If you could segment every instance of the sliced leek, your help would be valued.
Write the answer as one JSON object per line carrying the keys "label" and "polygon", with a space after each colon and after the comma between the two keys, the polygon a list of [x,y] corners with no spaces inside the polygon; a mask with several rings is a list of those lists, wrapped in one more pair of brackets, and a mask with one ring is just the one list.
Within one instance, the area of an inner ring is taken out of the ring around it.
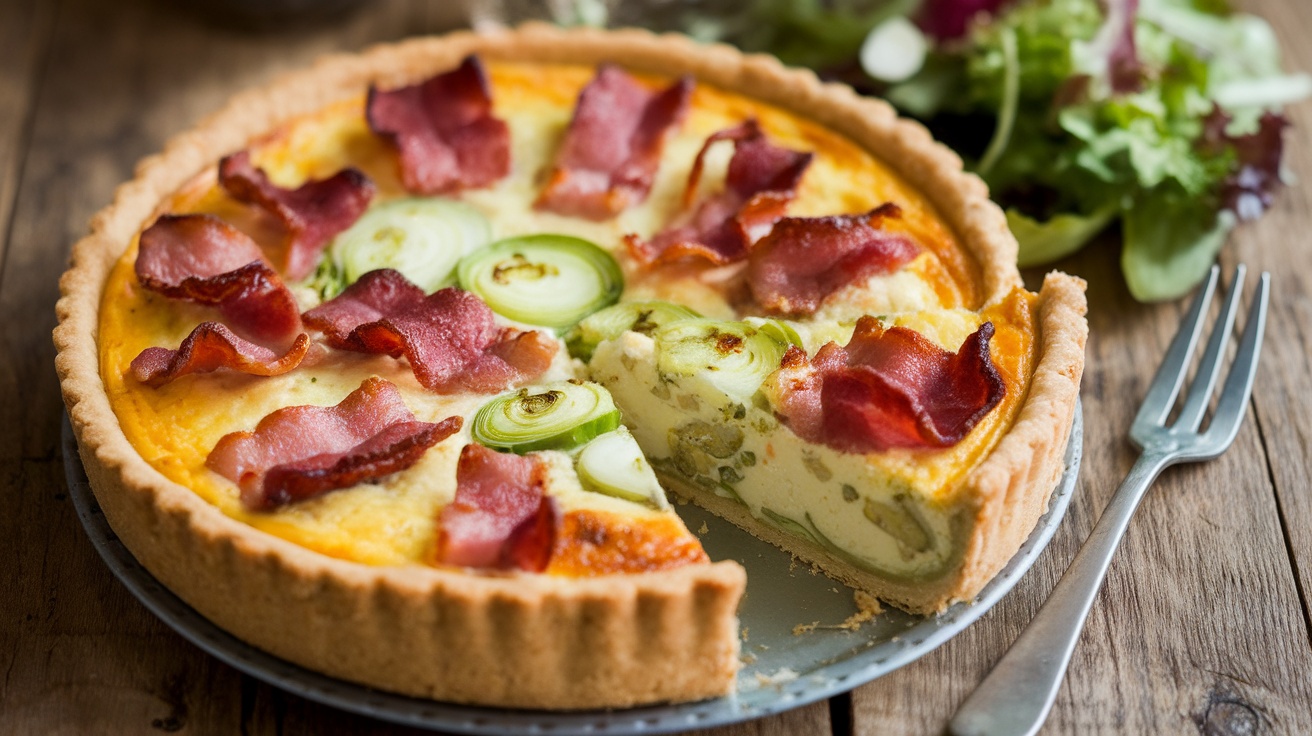
{"label": "sliced leek", "polygon": [[349,228],[334,238],[313,281],[324,299],[330,298],[367,272],[382,268],[394,269],[429,293],[454,283],[455,267],[465,255],[486,245],[491,239],[491,227],[486,217],[468,203],[440,198],[406,198],[382,203],[370,209]]}
{"label": "sliced leek", "polygon": [[639,503],[649,504],[659,509],[667,509],[669,505],[664,491],[634,438],[626,428],[621,427],[595,438],[583,448],[578,457],[576,467],[581,484],[587,490]]}
{"label": "sliced leek", "polygon": [[620,303],[593,313],[578,323],[566,336],[566,343],[571,355],[585,361],[589,361],[597,345],[603,341],[613,339],[630,330],[649,335],[660,327],[680,320],[699,317],[697,313],[685,306],[663,301],[641,301]]}
{"label": "sliced leek", "polygon": [[616,302],[623,289],[623,277],[618,263],[609,253],[589,241],[565,235],[545,234],[504,239],[468,255],[458,265],[458,276],[461,287],[478,295],[496,312],[515,321],[562,330],[568,329],[585,317]]}
{"label": "sliced leek", "polygon": [[572,450],[620,426],[620,413],[608,391],[598,383],[562,381],[527,387],[501,394],[482,406],[475,415],[472,424],[472,436],[475,441],[496,450],[521,454],[543,450]]}
{"label": "sliced leek", "polygon": [[803,339],[795,327],[788,322],[772,318],[748,317],[742,321],[783,344],[788,345],[804,346]]}
{"label": "sliced leek", "polygon": [[657,368],[663,375],[686,376],[700,376],[728,396],[739,401],[749,401],[768,376],[780,367],[780,362],[791,340],[785,338],[783,326],[777,322],[768,327],[758,327],[746,322],[724,322],[698,318],[678,321],[658,329],[653,334],[658,350]]}

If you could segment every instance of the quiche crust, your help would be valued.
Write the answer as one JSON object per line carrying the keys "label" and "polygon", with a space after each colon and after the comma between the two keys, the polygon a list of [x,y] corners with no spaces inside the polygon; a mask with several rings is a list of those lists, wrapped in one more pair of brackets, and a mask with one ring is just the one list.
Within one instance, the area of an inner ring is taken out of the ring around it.
{"label": "quiche crust", "polygon": [[[93,217],[89,234],[75,246],[57,307],[56,363],[68,412],[93,489],[112,527],[147,569],[198,611],[245,641],[303,666],[374,687],[452,702],[528,708],[579,709],[701,699],[731,692],[738,663],[737,603],[745,585],[744,571],[733,562],[694,565],[663,572],[581,579],[515,575],[474,575],[423,567],[372,567],[325,557],[237,522],[151,467],[127,441],[112,410],[97,367],[97,316],[107,275],[134,235],[166,197],[217,160],[293,118],[360,93],[370,82],[390,86],[417,81],[474,53],[497,60],[594,64],[613,60],[639,72],[694,75],[698,80],[779,106],[825,125],[873,152],[929,198],[978,264],[982,301],[993,302],[1021,283],[1014,266],[1016,246],[1000,210],[989,201],[984,183],[962,172],[961,161],[916,124],[898,119],[889,106],[763,56],[746,56],[727,46],[700,46],[685,38],[630,31],[563,30],[534,23],[513,31],[488,35],[461,33],[372,48],[358,55],[338,55],[234,97],[223,109],[139,164],[135,178],[118,189],[114,203]],[[1007,560],[1033,526],[1059,473],[1082,363],[1083,297],[1075,280],[1056,276],[1042,294],[1044,356],[1018,423],[970,479],[979,507],[965,566],[951,588],[918,598],[915,591],[888,590],[891,601],[928,610],[983,582]]]}

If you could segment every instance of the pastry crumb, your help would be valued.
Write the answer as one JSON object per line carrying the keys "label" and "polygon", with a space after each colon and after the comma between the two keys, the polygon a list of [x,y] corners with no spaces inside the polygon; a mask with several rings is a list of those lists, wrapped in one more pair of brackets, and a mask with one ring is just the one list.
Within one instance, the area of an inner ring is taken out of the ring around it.
{"label": "pastry crumb", "polygon": [[741,637],[744,642],[747,642],[749,639],[749,627],[743,627],[741,633]]}
{"label": "pastry crumb", "polygon": [[709,528],[706,522],[704,520],[697,532],[698,535],[704,535],[709,532]]}
{"label": "pastry crumb", "polygon": [[837,629],[852,631],[860,630],[861,625],[883,612],[882,606],[878,600],[864,591],[856,590],[854,594],[854,601],[857,607],[858,611],[836,626]]}
{"label": "pastry crumb", "polygon": [[794,636],[810,633],[818,629],[839,630],[851,632],[858,631],[862,625],[883,612],[882,604],[877,599],[865,592],[860,590],[854,592],[853,598],[858,610],[839,624],[823,625],[818,621],[814,621],[809,624],[797,624],[792,631]]}
{"label": "pastry crumb", "polygon": [[766,651],[770,649],[771,648],[767,645],[763,644],[760,644],[756,645],[758,649],[762,651]]}
{"label": "pastry crumb", "polygon": [[769,676],[758,672],[755,676],[759,685],[763,686],[779,686],[785,683],[797,679],[798,673],[790,668],[784,667]]}
{"label": "pastry crumb", "polygon": [[757,657],[753,654],[749,653],[746,653],[740,656],[740,661],[745,665],[749,665],[753,664],[757,661]]}

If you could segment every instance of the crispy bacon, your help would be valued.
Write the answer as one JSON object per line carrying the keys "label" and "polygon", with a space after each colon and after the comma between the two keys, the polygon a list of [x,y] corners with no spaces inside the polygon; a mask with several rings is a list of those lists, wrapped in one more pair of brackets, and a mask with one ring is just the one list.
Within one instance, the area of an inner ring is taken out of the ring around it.
{"label": "crispy bacon", "polygon": [[783,218],[778,221],[768,235],[760,240],[751,251],[746,279],[756,302],[772,313],[788,315],[808,315],[814,312],[828,295],[842,287],[876,274],[891,272],[915,257],[920,248],[906,235],[883,230],[880,226],[883,219],[900,217],[900,209],[892,203],[887,203],[863,215],[845,215],[810,218]]}
{"label": "crispy bacon", "polygon": [[558,349],[557,342],[540,332],[501,327],[496,324],[491,309],[474,294],[451,287],[427,296],[397,271],[382,268],[364,275],[337,297],[304,314],[306,324],[323,332],[329,345],[339,349],[407,358],[419,382],[432,391],[446,393],[468,390],[483,392],[500,391],[515,381],[535,378],[548,368]]}
{"label": "crispy bacon", "polygon": [[268,470],[264,479],[263,499],[266,506],[270,504],[276,506],[315,497],[329,491],[371,481],[410,467],[433,445],[458,431],[464,420],[453,415],[437,423],[403,422],[392,425],[346,452],[340,453],[328,452],[299,461],[276,465]]}
{"label": "crispy bacon", "polygon": [[335,406],[296,406],[279,409],[263,418],[253,432],[236,432],[223,436],[206,460],[206,466],[240,486],[242,505],[251,510],[267,510],[389,475],[412,466],[428,448],[461,429],[463,419],[453,416],[436,423],[421,422],[408,410],[394,384],[373,376]]}
{"label": "crispy bacon", "polygon": [[242,336],[263,344],[285,344],[301,331],[299,310],[291,293],[264,259],[263,252],[249,236],[213,216],[191,214],[187,215],[163,215],[141,234],[135,272],[143,287],[172,298],[186,300],[217,308],[227,323]]}
{"label": "crispy bacon", "polygon": [[226,326],[216,322],[202,322],[184,339],[176,351],[161,347],[151,347],[144,350],[131,362],[130,370],[137,380],[153,387],[158,387],[186,374],[211,372],[223,368],[258,376],[275,376],[288,372],[300,364],[310,347],[309,336],[303,333],[297,336],[290,349],[283,355],[238,337]]}
{"label": "crispy bacon", "polygon": [[582,91],[547,185],[536,203],[537,207],[562,214],[600,220],[609,218],[646,198],[657,170],[665,141],[686,116],[693,85],[691,77],[684,77],[660,92],[648,89],[618,67],[602,64],[594,78]]}
{"label": "crispy bacon", "polygon": [[[694,256],[718,265],[743,260],[754,242],[765,235],[784,212],[814,155],[777,147],[769,142],[755,120],[749,120],[739,126],[715,133],[708,138],[694,162],[684,194],[685,214],[647,243],[632,235],[625,237],[631,252],[642,263],[659,263]],[[695,210],[691,210],[707,153],[714,143],[725,140],[734,141],[735,151],[729,164],[723,191],[705,199]]]}
{"label": "crispy bacon", "polygon": [[808,367],[797,349],[784,357],[784,369],[775,375],[780,391],[779,413],[791,429],[803,439],[824,444],[842,452],[865,453],[895,448],[936,449],[957,444],[1003,398],[1006,388],[989,354],[989,343],[995,328],[987,321],[963,343],[955,354],[943,350],[915,331],[899,326],[884,328],[878,320],[866,316],[858,322],[854,336],[845,348],[833,342],[822,347]]}
{"label": "crispy bacon", "polygon": [[498,569],[518,569],[534,572],[543,571],[549,563],[560,523],[560,513],[553,499],[544,492],[547,474],[546,465],[539,458],[500,453],[477,444],[469,444],[462,449],[457,468],[457,489],[454,501],[440,512],[438,519],[439,532],[436,561],[441,564]]}
{"label": "crispy bacon", "polygon": [[484,70],[477,57],[471,55],[457,68],[417,84],[385,91],[370,86],[366,107],[366,119],[374,132],[392,141],[398,150],[402,182],[408,190],[422,194],[436,194],[486,186],[505,176],[510,171],[510,136],[507,124],[492,115],[492,97]]}
{"label": "crispy bacon", "polygon": [[326,179],[308,181],[295,189],[284,189],[273,184],[263,170],[253,167],[248,150],[226,156],[219,164],[218,175],[220,184],[234,198],[244,203],[255,205],[277,219],[287,233],[285,264],[283,272],[289,280],[299,281],[313,271],[323,250],[333,237],[353,224],[365,211],[376,190],[372,181],[361,172],[353,168],[347,168]]}

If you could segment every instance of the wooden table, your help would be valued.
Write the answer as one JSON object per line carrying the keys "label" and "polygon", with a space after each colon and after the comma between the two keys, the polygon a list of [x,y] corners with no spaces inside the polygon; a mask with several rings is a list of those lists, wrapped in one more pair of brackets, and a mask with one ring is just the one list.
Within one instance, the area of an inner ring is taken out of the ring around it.
{"label": "wooden table", "polygon": [[[66,492],[60,450],[60,396],[52,364],[55,286],[71,245],[140,159],[217,107],[231,94],[322,54],[449,28],[454,11],[424,0],[377,1],[366,12],[300,30],[255,33],[216,26],[164,0],[4,0],[0,8],[0,304],[0,561],[0,733],[168,732],[270,734],[403,731],[283,693],[215,661],[160,623],[111,576],[81,530]],[[1308,370],[1312,338],[1312,145],[1312,105],[1295,107],[1288,162],[1304,183],[1282,193],[1272,214],[1237,233],[1221,259],[1273,271],[1274,285],[1266,351],[1250,414],[1234,448],[1216,462],[1169,470],[1142,506],[1097,601],[1047,728],[1050,733],[1312,733],[1312,644],[1308,594],[1312,587],[1312,383]],[[1089,280],[1091,337],[1083,389],[1086,453],[1076,497],[1051,546],[1013,593],[961,636],[910,666],[851,693],[763,721],[721,729],[719,734],[920,734],[941,732],[950,715],[1036,611],[1136,456],[1124,435],[1151,373],[1176,326],[1182,305],[1136,305],[1121,284],[1114,248],[1104,246],[1059,265]],[[1244,5],[1272,20],[1294,67],[1312,71],[1312,16],[1304,0],[1251,0]]]}

